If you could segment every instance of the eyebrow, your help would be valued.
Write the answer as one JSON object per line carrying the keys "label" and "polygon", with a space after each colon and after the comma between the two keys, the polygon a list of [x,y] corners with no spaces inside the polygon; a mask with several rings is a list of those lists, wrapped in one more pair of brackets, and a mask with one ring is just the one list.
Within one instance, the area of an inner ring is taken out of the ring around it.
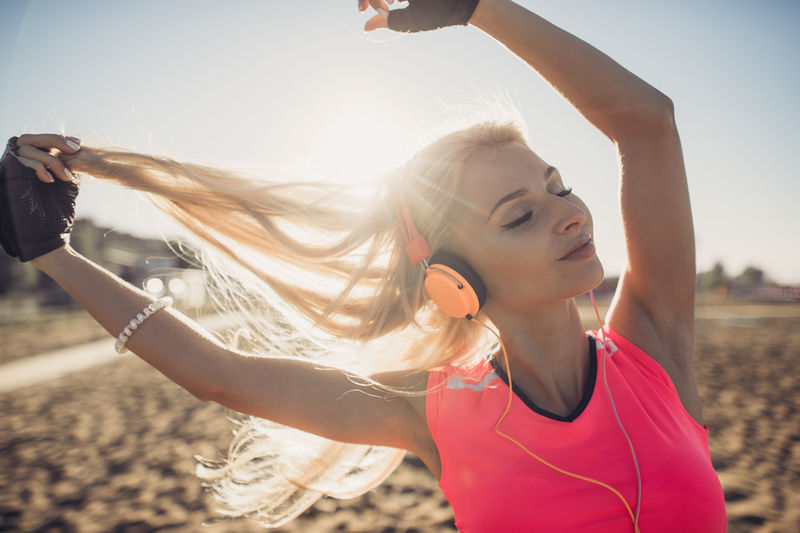
{"label": "eyebrow", "polygon": [[[495,205],[491,210],[487,217],[487,221],[497,209],[504,204],[517,198],[525,194],[529,191],[529,188],[520,188],[502,197]],[[548,166],[544,174],[544,179],[547,180],[553,172],[557,170],[554,166]]]}

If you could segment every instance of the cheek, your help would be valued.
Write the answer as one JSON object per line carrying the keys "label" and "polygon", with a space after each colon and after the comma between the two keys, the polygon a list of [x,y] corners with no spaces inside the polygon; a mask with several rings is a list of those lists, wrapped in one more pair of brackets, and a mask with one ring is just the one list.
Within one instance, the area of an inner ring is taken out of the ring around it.
{"label": "cheek", "polygon": [[546,255],[543,251],[543,242],[535,235],[518,234],[515,239],[489,247],[483,255],[474,257],[474,265],[483,278],[489,292],[504,300],[514,296],[519,296],[523,293],[538,292],[541,287],[551,285],[554,277],[557,273],[545,259]]}
{"label": "cheek", "polygon": [[[536,291],[553,284],[558,273],[546,259],[553,252],[547,250],[547,236],[534,227],[511,231],[504,231],[492,233],[486,228],[475,225],[464,224],[455,228],[447,247],[465,259],[482,279],[489,293],[504,300],[523,293],[529,294],[531,290]],[[540,283],[531,283],[535,279]]]}

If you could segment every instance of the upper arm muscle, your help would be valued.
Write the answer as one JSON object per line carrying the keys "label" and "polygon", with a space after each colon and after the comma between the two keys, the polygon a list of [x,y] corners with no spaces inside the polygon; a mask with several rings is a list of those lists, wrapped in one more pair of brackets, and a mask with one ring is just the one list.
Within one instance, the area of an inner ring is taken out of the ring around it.
{"label": "upper arm muscle", "polygon": [[[230,352],[229,372],[220,377],[213,399],[222,405],[243,413],[260,417],[339,441],[363,444],[381,445],[413,450],[415,441],[425,425],[424,417],[421,421],[407,397],[390,393],[370,379],[357,377],[335,368],[319,366],[306,361],[276,357],[250,357]],[[424,390],[425,382],[423,375],[397,372],[378,376],[382,384],[399,387],[412,386]]]}
{"label": "upper arm muscle", "polygon": [[[671,352],[667,347],[676,334],[691,334],[694,317],[695,257],[692,220],[686,175],[679,138],[670,114],[668,123],[650,132],[640,132],[631,138],[618,140],[621,169],[621,207],[626,242],[627,264],[621,278],[618,293],[608,319],[612,326],[633,336],[631,340],[645,348]],[[672,353],[653,354],[657,356],[679,358],[683,355]]]}
{"label": "upper arm muscle", "polygon": [[662,127],[638,132],[628,138],[617,140],[621,170],[621,206],[628,259],[608,315],[608,322],[610,326],[654,358],[669,374],[687,411],[701,423],[702,417],[692,367],[694,314],[695,252],[693,228],[687,181],[680,141],[670,113]]}

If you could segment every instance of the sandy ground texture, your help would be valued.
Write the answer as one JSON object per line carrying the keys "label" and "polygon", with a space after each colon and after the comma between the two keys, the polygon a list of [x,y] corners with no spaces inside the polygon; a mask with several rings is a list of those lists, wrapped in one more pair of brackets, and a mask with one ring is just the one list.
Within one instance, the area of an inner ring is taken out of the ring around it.
{"label": "sandy ground texture", "polygon": [[0,365],[5,364],[22,359],[30,355],[110,337],[108,333],[89,315],[81,309],[76,310],[24,313],[16,316],[6,313],[0,316],[0,338],[2,342],[0,349]]}
{"label": "sandy ground texture", "polygon": [[[214,518],[212,499],[194,475],[195,453],[212,457],[227,447],[232,427],[222,407],[200,402],[136,358],[128,357],[45,383],[0,394],[0,531],[223,531],[238,532],[261,531],[257,525],[240,519],[201,526]],[[800,346],[800,313],[732,313],[721,312],[698,320],[696,372],[711,437],[711,453],[725,490],[731,532],[800,532],[800,375],[795,368]],[[454,531],[451,511],[433,478],[411,455],[381,487],[361,497],[345,501],[323,499],[301,517],[277,531],[427,532]]]}

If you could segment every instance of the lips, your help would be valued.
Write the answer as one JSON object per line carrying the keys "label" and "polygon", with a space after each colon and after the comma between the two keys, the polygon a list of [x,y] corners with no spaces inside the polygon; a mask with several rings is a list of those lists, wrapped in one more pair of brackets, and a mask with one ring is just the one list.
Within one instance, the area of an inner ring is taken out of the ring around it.
{"label": "lips", "polygon": [[582,259],[588,257],[593,256],[595,251],[592,239],[590,235],[584,233],[580,238],[576,239],[564,255],[559,260],[565,260]]}

